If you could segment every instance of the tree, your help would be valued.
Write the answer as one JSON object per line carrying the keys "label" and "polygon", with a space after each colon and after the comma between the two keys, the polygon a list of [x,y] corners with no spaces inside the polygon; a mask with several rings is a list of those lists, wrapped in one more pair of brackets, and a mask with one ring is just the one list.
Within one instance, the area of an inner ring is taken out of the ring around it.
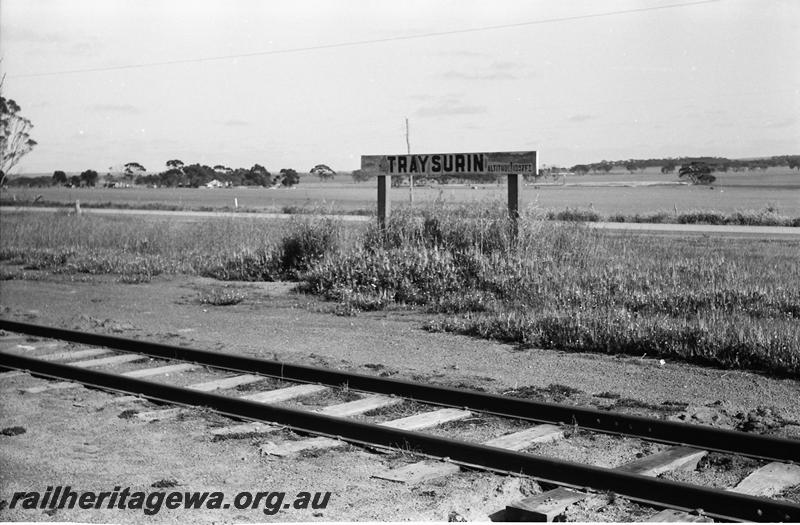
{"label": "tree", "polygon": [[676,168],[676,164],[675,163],[670,161],[670,162],[665,163],[661,168],[661,173],[664,174],[672,173],[674,172]]}
{"label": "tree", "polygon": [[98,178],[98,173],[93,170],[84,170],[80,175],[80,181],[84,182],[86,186],[95,186]]}
{"label": "tree", "polygon": [[68,180],[65,171],[58,170],[53,173],[52,180],[53,183],[59,185],[66,185]]}
{"label": "tree", "polygon": [[147,170],[140,164],[136,162],[129,162],[124,165],[124,172],[127,178],[133,178],[136,176],[141,174]]}
{"label": "tree", "polygon": [[169,160],[166,162],[166,166],[171,169],[181,170],[184,166],[183,162],[177,159],[172,159],[174,160]]}
{"label": "tree", "polygon": [[711,167],[704,162],[692,162],[687,165],[682,165],[679,171],[679,179],[687,178],[694,184],[711,184],[717,179],[712,173]]}
{"label": "tree", "polygon": [[624,164],[625,169],[630,173],[634,173],[637,169],[637,167],[638,167],[636,163],[631,161],[629,161]]}
{"label": "tree", "polygon": [[30,136],[30,132],[33,126],[30,120],[20,115],[21,108],[14,100],[5,98],[2,92],[3,80],[0,80],[0,186],[2,186],[8,173],[18,162],[23,156],[30,152],[37,143]]}
{"label": "tree", "polygon": [[245,180],[246,184],[251,185],[267,186],[271,185],[271,175],[267,169],[259,164],[255,164],[245,175]]}
{"label": "tree", "polygon": [[299,181],[299,174],[295,170],[291,169],[280,169],[280,184],[286,187],[290,187],[296,185]]}
{"label": "tree", "polygon": [[589,166],[585,165],[576,165],[568,170],[572,173],[576,173],[580,175],[586,175],[589,171]]}
{"label": "tree", "polygon": [[310,169],[309,173],[313,175],[318,175],[321,180],[333,179],[337,173],[328,166],[324,164],[319,164]]}
{"label": "tree", "polygon": [[81,179],[78,175],[74,175],[69,178],[69,183],[71,186],[78,187],[81,185]]}

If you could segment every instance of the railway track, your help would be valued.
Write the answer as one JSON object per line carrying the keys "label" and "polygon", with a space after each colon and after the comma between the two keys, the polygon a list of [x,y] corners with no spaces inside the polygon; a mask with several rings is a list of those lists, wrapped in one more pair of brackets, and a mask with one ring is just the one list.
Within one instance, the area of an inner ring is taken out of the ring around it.
{"label": "railway track", "polygon": [[[552,520],[594,491],[608,491],[664,510],[653,515],[653,521],[693,521],[711,518],[727,521],[800,522],[800,505],[765,497],[800,483],[800,441],[489,394],[201,350],[17,322],[0,319],[0,329],[26,335],[88,345],[94,348],[30,356],[24,344],[14,352],[0,351],[0,366],[59,381],[28,389],[29,393],[85,385],[180,406],[203,406],[240,421],[213,431],[217,436],[269,433],[285,427],[316,436],[262,446],[263,454],[290,455],[303,450],[335,448],[347,442],[370,447],[410,449],[431,459],[383,472],[374,477],[410,483],[454,474],[462,466],[527,476],[558,487],[510,505],[497,516],[509,520]],[[624,436],[660,444],[661,452],[609,469],[524,452],[533,445],[565,439],[565,428]],[[657,475],[673,469],[691,469],[709,452],[747,456],[767,463],[727,491],[663,479]],[[515,422],[506,433],[475,443],[433,433],[436,426],[468,418],[477,413]],[[346,390],[352,399],[314,409],[287,407],[285,401],[334,390]],[[363,414],[403,404],[413,405],[414,413],[386,421],[364,421]],[[205,381],[180,387],[157,379],[206,367],[210,371]],[[143,419],[169,418],[181,409],[170,408],[136,414]],[[97,370],[121,366],[134,367],[120,374]],[[133,365],[146,359],[163,361],[152,367]],[[248,386],[248,393],[234,391]]]}

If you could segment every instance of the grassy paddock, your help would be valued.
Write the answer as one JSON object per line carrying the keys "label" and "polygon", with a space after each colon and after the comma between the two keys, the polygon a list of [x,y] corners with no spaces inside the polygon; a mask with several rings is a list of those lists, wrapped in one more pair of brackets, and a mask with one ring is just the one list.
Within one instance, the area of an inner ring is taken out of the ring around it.
{"label": "grassy paddock", "polygon": [[[800,217],[800,173],[786,169],[771,169],[765,172],[720,174],[712,189],[706,186],[644,185],[661,181],[675,183],[679,178],[674,174],[667,175],[651,170],[637,174],[620,173],[567,176],[566,185],[528,184],[523,191],[523,201],[530,210],[564,210],[568,208],[590,208],[602,216],[642,216],[657,210],[666,210],[670,215],[695,210],[717,210],[725,215],[744,210],[762,210],[769,207],[788,217]],[[376,183],[374,179],[364,183],[355,184],[346,176],[340,175],[333,181],[321,182],[315,178],[305,177],[295,189],[239,188],[221,189],[163,188],[158,189],[139,187],[122,189],[104,188],[6,188],[0,194],[0,200],[6,206],[35,200],[73,204],[78,199],[84,207],[90,205],[164,209],[232,209],[237,198],[239,209],[272,212],[285,212],[289,210],[326,209],[330,213],[366,213],[376,209]],[[457,205],[478,205],[488,201],[505,201],[507,192],[505,185],[489,184],[467,185],[436,185],[415,188],[414,197],[416,203],[442,202]],[[407,205],[409,200],[408,187],[393,188],[390,194],[393,209]],[[607,185],[624,182],[625,187]]]}
{"label": "grassy paddock", "polygon": [[[338,223],[306,216],[294,221],[280,222],[251,219],[221,219],[199,222],[175,222],[137,218],[115,218],[59,213],[36,216],[31,214],[5,214],[0,224],[0,261],[9,264],[23,265],[24,269],[38,269],[61,273],[118,274],[124,282],[141,282],[150,280],[154,275],[183,273],[215,277],[224,280],[269,280],[295,277],[321,255],[320,246],[329,251],[346,241],[348,231],[339,228]],[[14,274],[5,273],[4,278],[13,278]]]}
{"label": "grassy paddock", "polygon": [[0,261],[5,262],[4,278],[25,277],[13,264],[56,272],[115,273],[125,282],[141,282],[161,273],[183,273],[212,276],[222,280],[300,279],[307,291],[342,303],[345,312],[411,305],[436,314],[426,328],[502,340],[526,346],[680,359],[724,367],[758,370],[800,378],[800,245],[797,241],[651,237],[638,235],[609,235],[579,225],[535,220],[522,221],[518,237],[511,237],[502,206],[428,206],[417,214],[405,209],[395,212],[385,233],[368,224],[347,224],[308,216],[288,223],[238,218],[191,223],[52,214],[6,214],[0,222]]}
{"label": "grassy paddock", "polygon": [[[800,227],[800,216],[789,216],[780,214],[776,208],[768,206],[760,210],[744,210],[728,213],[715,210],[661,211],[639,214],[631,214],[617,213],[609,215],[602,215],[593,208],[567,208],[563,210],[545,210],[529,205],[525,215],[540,219],[576,222],[601,222],[683,224],[697,224]],[[329,205],[286,205],[279,208],[268,208],[262,209],[241,207],[235,208],[228,206],[217,208],[206,206],[196,206],[182,207],[174,204],[158,203],[136,203],[106,201],[82,203],[82,208],[113,209],[134,209],[166,211],[236,212],[243,214],[260,212],[299,215],[375,215],[377,209],[345,209]],[[74,210],[75,204],[62,201],[47,201],[42,199],[33,201],[18,201],[0,200],[0,205],[11,206],[52,207]],[[485,207],[490,205],[502,210],[507,204],[499,200],[481,202],[480,206]],[[437,206],[449,206],[457,212],[464,204],[438,202]]]}

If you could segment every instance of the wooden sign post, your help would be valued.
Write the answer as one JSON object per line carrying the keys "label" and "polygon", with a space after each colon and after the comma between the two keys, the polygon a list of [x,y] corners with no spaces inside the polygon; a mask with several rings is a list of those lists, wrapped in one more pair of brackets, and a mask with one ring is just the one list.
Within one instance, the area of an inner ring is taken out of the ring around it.
{"label": "wooden sign post", "polygon": [[511,224],[513,237],[516,238],[518,231],[518,221],[521,215],[522,205],[522,194],[524,177],[518,173],[509,173],[507,176],[508,213]]}
{"label": "wooden sign post", "polygon": [[377,212],[378,216],[378,223],[381,230],[385,229],[390,212],[390,205],[391,201],[390,197],[391,179],[391,175],[380,174],[377,176],[378,182],[378,208]]}
{"label": "wooden sign post", "polygon": [[479,175],[508,175],[508,214],[515,228],[521,213],[523,180],[525,175],[536,175],[538,171],[538,157],[536,151],[516,152],[466,153],[386,155],[369,155],[361,157],[361,170],[378,176],[378,222],[382,229],[386,225],[390,212],[390,200],[391,176],[396,175],[411,176],[415,175],[433,178],[470,178]]}

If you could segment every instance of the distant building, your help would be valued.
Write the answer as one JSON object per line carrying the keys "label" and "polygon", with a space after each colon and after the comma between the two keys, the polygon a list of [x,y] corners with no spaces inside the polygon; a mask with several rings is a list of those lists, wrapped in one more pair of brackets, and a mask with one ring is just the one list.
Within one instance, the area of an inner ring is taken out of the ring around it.
{"label": "distant building", "polygon": [[116,181],[106,181],[103,185],[103,187],[108,188],[133,188],[132,184],[126,182]]}

